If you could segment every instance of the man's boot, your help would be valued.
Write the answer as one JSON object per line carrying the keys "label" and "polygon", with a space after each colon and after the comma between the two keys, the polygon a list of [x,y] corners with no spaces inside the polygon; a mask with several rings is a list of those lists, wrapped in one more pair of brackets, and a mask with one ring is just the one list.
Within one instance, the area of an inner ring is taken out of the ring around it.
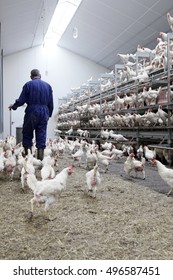
{"label": "man's boot", "polygon": [[44,149],[38,149],[37,152],[37,159],[41,160],[42,162],[44,154]]}
{"label": "man's boot", "polygon": [[24,157],[28,155],[28,148],[31,152],[32,154],[32,147],[24,147],[24,151],[23,155]]}

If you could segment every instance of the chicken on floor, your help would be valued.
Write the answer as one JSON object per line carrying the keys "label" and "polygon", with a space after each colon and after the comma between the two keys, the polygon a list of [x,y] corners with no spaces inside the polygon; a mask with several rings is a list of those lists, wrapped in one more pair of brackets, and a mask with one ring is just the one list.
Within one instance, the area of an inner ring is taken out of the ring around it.
{"label": "chicken on floor", "polygon": [[86,176],[86,183],[85,188],[86,186],[86,191],[92,195],[94,199],[96,197],[97,187],[101,183],[101,179],[100,174],[98,170],[98,165],[95,165],[93,169],[87,172],[85,176]]}
{"label": "chicken on floor", "polygon": [[[57,197],[66,187],[67,183],[67,178],[74,172],[74,168],[71,164],[70,166],[65,168],[52,179],[48,180],[40,181],[39,182],[34,174],[28,174],[27,179],[27,183],[30,188],[33,192],[34,196],[31,200],[31,218],[33,217],[34,205],[36,202],[39,207],[43,203],[46,216],[50,207],[55,201]],[[48,216],[47,219],[49,219]]]}
{"label": "chicken on floor", "polygon": [[109,157],[104,155],[100,152],[97,150],[96,153],[98,162],[105,166],[105,174],[108,170],[109,166],[111,162],[115,157],[114,153],[111,157]]}
{"label": "chicken on floor", "polygon": [[167,194],[168,196],[172,193],[173,189],[173,170],[169,168],[168,168],[158,160],[154,159],[153,158],[152,164],[157,166],[158,173],[163,180],[163,181],[167,183],[170,188]]}
{"label": "chicken on floor", "polygon": [[131,153],[127,158],[124,164],[124,170],[126,174],[128,177],[129,178],[130,178],[130,174],[133,170],[135,172],[135,176],[137,176],[137,172],[142,172],[143,177],[141,178],[144,179],[145,179],[145,159],[146,158],[142,157],[141,161],[135,159],[134,157],[134,153]]}
{"label": "chicken on floor", "polygon": [[78,150],[73,154],[72,155],[73,160],[78,162],[79,166],[80,166],[83,155],[84,155],[83,144],[80,144],[80,146]]}

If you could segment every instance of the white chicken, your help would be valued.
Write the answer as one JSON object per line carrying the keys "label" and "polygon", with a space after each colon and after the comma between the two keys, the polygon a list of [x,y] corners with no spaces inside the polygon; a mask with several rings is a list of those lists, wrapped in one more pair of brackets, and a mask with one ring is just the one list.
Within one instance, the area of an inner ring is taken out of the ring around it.
{"label": "white chicken", "polygon": [[119,142],[124,141],[128,141],[127,137],[126,139],[122,134],[115,134],[112,129],[109,133],[110,137],[114,139],[115,141]]}
{"label": "white chicken", "polygon": [[167,41],[167,33],[163,32],[159,32],[161,33],[159,34],[161,37],[163,41]]}
{"label": "white chicken", "polygon": [[151,105],[156,104],[156,101],[161,91],[161,87],[160,87],[156,90],[157,89],[152,89],[150,86],[147,92],[147,95],[146,100],[145,100],[148,106]]}
{"label": "white chicken", "polygon": [[4,151],[8,150],[12,150],[13,147],[12,146],[10,142],[8,141],[9,137],[7,137],[4,141],[3,145],[3,149]]}
{"label": "white chicken", "polygon": [[90,169],[94,167],[92,166],[95,166],[97,161],[97,157],[96,152],[95,150],[90,148],[87,152],[86,155],[86,160],[87,168]]}
{"label": "white chicken", "polygon": [[102,127],[100,134],[101,138],[108,139],[109,137],[109,133],[108,129],[104,130]]}
{"label": "white chicken", "polygon": [[57,152],[58,150],[57,143],[57,139],[53,139],[51,147],[53,157]]}
{"label": "white chicken", "polygon": [[80,144],[80,148],[73,154],[72,153],[72,157],[74,161],[78,161],[79,165],[80,166],[82,158],[84,154],[83,146],[84,145]]}
{"label": "white chicken", "polygon": [[48,144],[47,144],[45,149],[44,150],[44,157],[50,155],[52,155],[52,148],[50,143]]}
{"label": "white chicken", "polygon": [[37,179],[34,174],[28,174],[27,177],[27,183],[29,187],[33,192],[34,196],[31,200],[31,218],[33,217],[34,205],[36,203],[37,203],[39,207],[41,204],[44,204],[44,209],[46,214],[50,207],[54,202],[56,198],[56,196],[61,194],[60,193],[66,188],[67,180],[68,176],[72,174],[73,171],[74,173],[74,168],[71,164],[69,167],[64,168],[61,172],[56,175],[54,179],[47,180],[43,181],[37,181]]}
{"label": "white chicken", "polygon": [[18,156],[18,155],[22,153],[24,149],[21,142],[19,143],[13,148],[14,152],[14,154],[17,158]]}
{"label": "white chicken", "polygon": [[158,109],[157,113],[156,113],[158,117],[162,119],[164,125],[165,124],[166,124],[168,117],[168,113],[166,112],[162,109],[162,105],[160,105],[159,104]]}
{"label": "white chicken", "polygon": [[109,168],[110,162],[114,159],[115,155],[114,154],[110,157],[103,155],[101,152],[97,151],[96,152],[96,153],[98,161],[99,162],[105,166],[105,174],[108,170],[108,166]]}
{"label": "white chicken", "polygon": [[78,128],[76,132],[78,133],[76,134],[78,134],[82,137],[83,136],[84,137],[88,137],[89,135],[89,131],[80,129]]}
{"label": "white chicken", "polygon": [[20,152],[17,157],[17,163],[16,161],[17,165],[16,166],[19,172],[21,173],[22,168],[25,160],[25,158],[22,153],[23,152]]}
{"label": "white chicken", "polygon": [[33,164],[36,169],[41,169],[42,167],[42,161],[41,160],[36,158],[37,157],[31,156],[33,157],[32,161],[33,159]]}
{"label": "white chicken", "polygon": [[144,153],[143,148],[143,147],[141,144],[137,150],[137,157],[140,161],[141,159],[142,158]]}
{"label": "white chicken", "polygon": [[41,175],[42,181],[43,181],[47,179],[53,179],[55,176],[55,171],[52,165],[52,158],[49,156],[48,156],[44,158],[44,164],[41,170]]}
{"label": "white chicken", "polygon": [[170,188],[167,194],[169,196],[173,190],[173,170],[169,168],[168,168],[159,161],[160,160],[153,159],[152,162],[153,165],[156,165],[158,172],[158,173],[163,180],[164,181],[167,183]]}
{"label": "white chicken", "polygon": [[149,146],[144,146],[143,151],[144,149],[144,155],[147,160],[150,161],[156,158],[156,150],[154,149],[155,150],[151,150],[147,147]]}
{"label": "white chicken", "polygon": [[84,130],[78,128],[76,132],[78,133],[76,134],[80,134],[78,135],[82,136],[84,132]]}
{"label": "white chicken", "polygon": [[5,165],[4,165],[6,158],[5,160],[4,154],[2,151],[0,154],[0,172],[4,170]]}
{"label": "white chicken", "polygon": [[68,131],[64,132],[70,136],[73,132],[73,127],[71,127]]}
{"label": "white chicken", "polygon": [[100,152],[102,153],[100,154],[105,155],[110,157],[111,155],[112,157],[112,149],[106,149]]}
{"label": "white chicken", "polygon": [[48,157],[50,160],[50,162],[51,166],[55,166],[56,164],[56,159],[58,158],[57,155],[58,154],[54,155],[54,157],[50,155],[44,156],[43,160],[42,161],[42,168],[44,166],[47,160]]}
{"label": "white chicken", "polygon": [[101,181],[100,173],[99,173],[98,169],[98,165],[96,164],[93,169],[87,172],[85,176],[86,176],[86,190],[89,194],[89,192],[92,194],[93,198],[96,198],[97,186],[100,185]]}
{"label": "white chicken", "polygon": [[102,149],[106,150],[110,150],[113,146],[114,145],[110,142],[106,142],[108,141],[104,142],[104,143],[100,145]]}
{"label": "white chicken", "polygon": [[172,18],[169,12],[167,14],[167,20],[171,30],[173,33],[173,16]]}
{"label": "white chicken", "polygon": [[23,165],[24,161],[25,161],[25,157],[24,157],[22,152],[20,152],[17,157],[17,164],[19,165]]}
{"label": "white chicken", "polygon": [[115,155],[115,159],[119,159],[123,157],[124,155],[124,151],[116,148],[114,147],[111,152],[112,152],[113,155]]}
{"label": "white chicken", "polygon": [[23,166],[21,170],[21,183],[22,191],[25,191],[25,187],[27,184],[27,175],[30,174],[35,174],[35,167],[33,165],[33,158],[28,149],[28,154],[25,158],[23,164]]}
{"label": "white chicken", "polygon": [[133,171],[135,171],[135,176],[137,176],[137,172],[142,172],[143,178],[144,180],[145,178],[145,158],[142,158],[141,161],[135,159],[134,157],[134,153],[131,153],[127,158],[124,164],[124,170],[126,174],[128,177],[128,178],[130,177],[130,173]]}
{"label": "white chicken", "polygon": [[63,156],[62,155],[64,154],[65,150],[65,143],[62,141],[58,141],[57,146],[57,148],[59,155]]}
{"label": "white chicken", "polygon": [[7,149],[9,150],[6,150],[5,155],[6,158],[5,163],[4,170],[9,174],[10,180],[13,180],[13,178],[16,166],[16,159],[15,154],[14,156],[11,149]]}
{"label": "white chicken", "polygon": [[54,129],[55,135],[61,134],[62,132],[62,131],[58,129]]}
{"label": "white chicken", "polygon": [[124,64],[127,64],[130,57],[130,55],[128,54],[122,54],[118,53],[117,55],[121,60]]}
{"label": "white chicken", "polygon": [[68,141],[66,144],[66,146],[70,152],[72,154],[74,151],[76,144],[74,141],[70,141],[72,142]]}
{"label": "white chicken", "polygon": [[118,111],[124,107],[124,99],[119,97],[117,93],[115,96],[115,103],[117,111]]}

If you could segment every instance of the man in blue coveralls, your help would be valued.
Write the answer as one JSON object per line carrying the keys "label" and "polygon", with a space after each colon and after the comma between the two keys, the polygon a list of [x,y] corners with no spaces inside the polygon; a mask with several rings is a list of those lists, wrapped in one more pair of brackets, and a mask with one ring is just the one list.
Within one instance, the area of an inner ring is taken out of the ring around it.
{"label": "man in blue coveralls", "polygon": [[26,103],[27,105],[24,118],[23,127],[22,134],[23,132],[23,138],[22,142],[26,155],[29,148],[30,150],[33,144],[34,130],[35,132],[35,136],[37,151],[37,158],[41,160],[43,159],[44,149],[46,147],[47,127],[48,121],[52,114],[54,105],[53,102],[53,94],[52,87],[46,82],[41,79],[41,75],[38,69],[33,69],[30,76],[31,80],[26,83],[23,87],[22,91],[18,99],[16,99],[14,104],[9,106],[9,110],[15,110]]}

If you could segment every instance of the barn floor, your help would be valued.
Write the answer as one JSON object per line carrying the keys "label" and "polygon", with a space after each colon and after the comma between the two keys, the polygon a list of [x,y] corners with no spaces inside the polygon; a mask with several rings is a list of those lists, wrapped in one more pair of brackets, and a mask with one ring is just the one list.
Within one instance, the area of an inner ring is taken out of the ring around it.
{"label": "barn floor", "polygon": [[[114,161],[107,174],[101,172],[102,183],[98,188],[96,200],[89,196],[84,191],[84,184],[86,171],[85,166],[75,168],[75,173],[68,178],[67,188],[53,206],[50,210],[50,216],[55,219],[51,221],[45,220],[42,208],[35,208],[35,213],[32,221],[29,219],[30,201],[32,197],[32,193],[28,188],[24,194],[20,189],[21,184],[17,176],[12,183],[1,176],[0,181],[0,203],[1,207],[0,222],[0,253],[1,259],[8,260],[46,259],[53,260],[81,260],[118,259],[123,260],[132,259],[141,260],[145,259],[149,260],[160,259],[164,260],[173,259],[173,251],[172,247],[173,241],[173,196],[168,197],[164,194],[168,191],[168,186],[161,179],[157,172],[156,168],[150,166],[147,162],[146,171],[146,180],[134,178],[127,180],[123,172],[123,168],[124,158],[119,161]],[[70,158],[60,159],[59,170],[61,170],[70,162]]]}

